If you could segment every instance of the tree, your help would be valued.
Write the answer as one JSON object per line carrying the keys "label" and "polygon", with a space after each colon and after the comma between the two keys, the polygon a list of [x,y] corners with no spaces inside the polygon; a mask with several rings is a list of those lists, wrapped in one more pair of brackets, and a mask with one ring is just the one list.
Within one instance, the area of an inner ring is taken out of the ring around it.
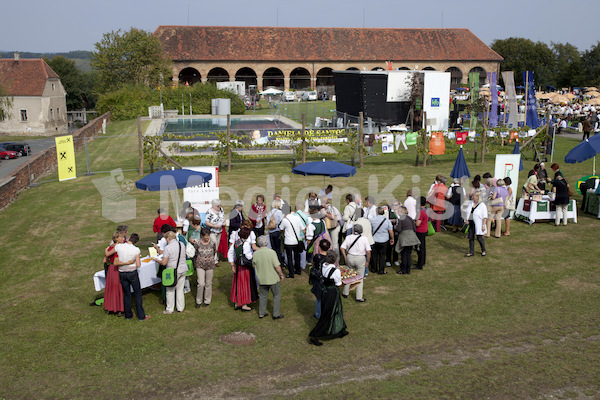
{"label": "tree", "polygon": [[556,84],[560,87],[567,87],[580,86],[586,84],[585,80],[581,55],[578,49],[574,46],[568,43],[564,44],[560,43],[552,43],[552,49],[554,53],[556,61]]}
{"label": "tree", "polygon": [[536,85],[551,85],[555,84],[555,58],[554,54],[547,44],[540,42],[536,43],[528,39],[522,38],[510,38],[506,39],[492,41],[491,48],[503,57],[504,59],[500,67],[502,71],[515,71],[515,85],[523,85],[522,71],[534,71]]}
{"label": "tree", "polygon": [[595,46],[593,46],[588,50],[583,53],[581,57],[584,74],[584,78],[587,85],[592,85],[596,86],[600,84],[600,42],[597,42]]}
{"label": "tree", "polygon": [[171,61],[163,51],[160,41],[152,33],[133,28],[126,32],[120,30],[104,34],[102,40],[94,45],[96,50],[92,53],[91,65],[97,72],[97,88],[100,93],[104,93],[110,90],[117,90],[128,84],[154,86],[159,82],[160,76],[171,76]]}
{"label": "tree", "polygon": [[155,165],[157,166],[157,169],[163,166],[163,160],[159,151],[162,145],[163,138],[159,134],[154,136],[145,136],[143,140],[143,153],[144,159],[150,167],[150,172],[153,173]]}
{"label": "tree", "polygon": [[59,76],[67,94],[66,102],[68,110],[75,110],[91,106],[93,102],[92,100],[94,97],[92,93],[93,89],[92,78],[91,74],[80,71],[76,66],[75,61],[68,59],[63,56],[56,56],[51,59],[44,58],[47,63]]}
{"label": "tree", "polygon": [[12,106],[12,96],[10,96],[7,87],[6,87],[2,76],[0,76],[0,121],[4,121],[10,117],[9,113]]}

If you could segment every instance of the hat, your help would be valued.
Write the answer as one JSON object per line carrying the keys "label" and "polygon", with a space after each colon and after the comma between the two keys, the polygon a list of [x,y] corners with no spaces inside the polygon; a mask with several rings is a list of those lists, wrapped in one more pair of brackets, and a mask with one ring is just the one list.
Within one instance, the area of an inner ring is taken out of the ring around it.
{"label": "hat", "polygon": [[241,206],[243,207],[244,205],[244,201],[242,200],[237,200],[235,203],[234,207]]}

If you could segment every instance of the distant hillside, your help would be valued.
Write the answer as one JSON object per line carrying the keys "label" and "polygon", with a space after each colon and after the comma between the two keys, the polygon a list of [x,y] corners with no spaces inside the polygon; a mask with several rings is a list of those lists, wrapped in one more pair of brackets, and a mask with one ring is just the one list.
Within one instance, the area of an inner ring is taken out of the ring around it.
{"label": "distant hillside", "polygon": [[[46,57],[51,59],[56,56],[62,56],[68,59],[75,61],[77,67],[82,71],[87,72],[91,72],[90,60],[91,56],[91,52],[87,51],[69,51],[71,52],[55,53],[43,53],[23,52],[19,52],[21,58],[26,59],[39,58]],[[8,58],[12,59],[14,56],[14,51],[0,51],[0,58]]]}

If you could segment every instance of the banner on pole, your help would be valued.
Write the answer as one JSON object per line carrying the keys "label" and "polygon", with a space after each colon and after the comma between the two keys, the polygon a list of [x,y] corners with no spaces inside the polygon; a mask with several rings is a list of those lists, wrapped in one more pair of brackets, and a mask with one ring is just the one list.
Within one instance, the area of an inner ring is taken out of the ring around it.
{"label": "banner on pole", "polygon": [[497,127],[498,123],[498,100],[497,79],[497,75],[494,71],[488,74],[488,79],[490,83],[491,101],[491,110],[489,116],[489,126],[493,128]]}
{"label": "banner on pole", "polygon": [[495,162],[495,172],[494,177],[498,179],[503,179],[508,176],[512,182],[510,186],[512,189],[512,199],[516,205],[516,198],[520,187],[518,182],[519,178],[520,154],[497,154]]}
{"label": "banner on pole", "polygon": [[[480,76],[479,72],[472,72],[468,74],[469,80],[469,85],[471,96],[471,104],[473,105],[478,102],[479,96],[479,82]],[[478,113],[477,111],[472,110],[470,114],[470,130],[475,130],[477,125]]]}
{"label": "banner on pole", "polygon": [[504,82],[506,94],[506,98],[508,99],[508,112],[505,108],[505,113],[509,112],[509,118],[506,124],[509,128],[517,128],[518,105],[517,107],[516,91],[514,81],[514,71],[506,71],[502,73],[502,77]]}
{"label": "banner on pole", "polygon": [[57,160],[59,181],[62,181],[76,178],[76,166],[73,139],[72,135],[68,135],[55,138],[57,154]]}
{"label": "banner on pole", "polygon": [[533,129],[537,129],[540,125],[540,124],[537,112],[537,100],[535,94],[534,75],[534,71],[527,71],[523,73],[523,79],[525,83],[527,96],[526,103],[526,125]]}
{"label": "banner on pole", "polygon": [[220,194],[219,183],[219,169],[215,166],[207,166],[205,167],[185,167],[188,169],[195,171],[211,173],[212,177],[211,180],[203,183],[202,185],[184,188],[183,191],[183,200],[190,202],[192,207],[198,210],[201,214],[206,212],[212,207],[211,202],[214,199],[219,199]]}

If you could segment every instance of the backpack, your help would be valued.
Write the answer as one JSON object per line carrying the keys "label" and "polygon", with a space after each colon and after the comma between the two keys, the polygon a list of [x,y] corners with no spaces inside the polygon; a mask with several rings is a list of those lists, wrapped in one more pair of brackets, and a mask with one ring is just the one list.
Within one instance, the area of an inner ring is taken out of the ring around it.
{"label": "backpack", "polygon": [[246,240],[242,239],[238,236],[238,237],[234,244],[234,258],[239,264],[247,266],[251,266],[252,265],[252,261],[247,259],[243,252],[243,247]]}
{"label": "backpack", "polygon": [[324,282],[324,277],[322,273],[322,267],[325,257],[321,255],[318,255],[313,258],[314,262],[310,269],[309,274],[309,284],[314,285],[318,283],[322,286]]}

